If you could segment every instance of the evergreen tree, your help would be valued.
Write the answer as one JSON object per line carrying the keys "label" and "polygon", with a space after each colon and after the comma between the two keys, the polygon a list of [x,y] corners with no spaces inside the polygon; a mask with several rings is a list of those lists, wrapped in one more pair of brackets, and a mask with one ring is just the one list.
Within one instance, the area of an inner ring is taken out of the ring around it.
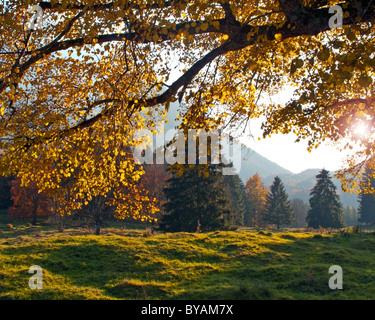
{"label": "evergreen tree", "polygon": [[239,226],[244,224],[244,218],[248,209],[248,205],[246,199],[245,189],[243,183],[237,173],[234,175],[229,175],[223,176],[224,182],[229,199],[231,215],[230,213],[230,224]]}
{"label": "evergreen tree", "polygon": [[201,166],[195,165],[193,168],[187,167],[180,176],[177,172],[173,172],[173,176],[169,180],[169,185],[165,190],[167,201],[164,206],[165,212],[160,221],[160,229],[169,232],[196,232],[198,228],[203,232],[229,228],[230,219],[229,200],[225,188],[223,188],[223,178],[221,174],[214,165],[208,165],[208,176],[201,173]]}
{"label": "evergreen tree", "polygon": [[278,230],[281,225],[289,225],[293,223],[294,219],[294,214],[284,186],[280,178],[276,176],[273,183],[270,188],[270,192],[266,195],[266,209],[263,218],[264,221],[271,224],[276,224]]}
{"label": "evergreen tree", "polygon": [[[202,141],[199,135],[196,140],[196,145],[195,154],[188,148],[187,133],[185,131],[185,164],[176,164],[171,166],[172,172],[172,177],[168,180],[168,184],[164,191],[167,201],[163,206],[165,213],[160,220],[159,226],[163,231],[178,232],[182,231],[189,232],[202,232],[224,229],[229,229],[231,222],[231,212],[229,208],[230,202],[227,190],[224,185],[224,179],[222,173],[223,164],[212,164],[211,157],[213,151],[217,151],[218,146],[211,144],[211,138],[206,140],[206,145],[207,157],[204,164],[200,164],[200,149]],[[177,157],[179,135],[173,140],[178,143],[175,151]],[[195,157],[195,164],[190,163],[191,157]],[[202,118],[204,120],[207,115],[203,115]]]}
{"label": "evergreen tree", "polygon": [[306,227],[306,220],[309,209],[309,204],[304,201],[301,199],[296,198],[291,200],[291,205],[295,215],[295,220],[292,226],[291,227],[299,228],[303,228]]}
{"label": "evergreen tree", "polygon": [[343,219],[346,226],[354,226],[358,225],[358,220],[359,222],[358,215],[358,210],[355,208],[351,206],[346,206],[343,211]]}
{"label": "evergreen tree", "polygon": [[[364,223],[375,223],[375,195],[372,193],[367,193],[363,187],[362,191],[359,196],[359,217],[358,221]],[[367,189],[375,188],[375,180],[374,178],[370,176],[370,172],[367,169],[365,174],[364,175],[363,180],[363,185],[364,185],[368,184],[370,186]]]}
{"label": "evergreen tree", "polygon": [[328,171],[324,169],[316,176],[317,182],[311,192],[309,201],[310,207],[307,218],[308,226],[314,228],[324,227],[338,228],[343,227],[343,206],[336,192],[336,188],[332,181]]}

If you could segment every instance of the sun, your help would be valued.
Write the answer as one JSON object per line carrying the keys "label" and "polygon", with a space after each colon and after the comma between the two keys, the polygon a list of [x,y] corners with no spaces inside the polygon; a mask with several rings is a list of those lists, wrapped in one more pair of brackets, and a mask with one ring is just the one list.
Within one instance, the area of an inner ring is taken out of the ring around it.
{"label": "sun", "polygon": [[367,136],[369,132],[368,133],[368,129],[367,125],[363,124],[364,123],[359,123],[354,126],[353,131],[354,135],[358,137],[362,137],[362,138]]}

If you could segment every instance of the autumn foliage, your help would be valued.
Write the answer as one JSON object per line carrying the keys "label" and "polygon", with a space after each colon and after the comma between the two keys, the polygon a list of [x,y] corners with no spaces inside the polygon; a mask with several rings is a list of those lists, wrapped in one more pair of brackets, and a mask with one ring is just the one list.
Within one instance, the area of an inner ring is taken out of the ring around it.
{"label": "autumn foliage", "polygon": [[[164,188],[166,188],[168,184],[168,180],[172,176],[166,165],[153,163],[154,164],[144,165],[145,173],[140,180],[140,187],[148,191],[148,196],[156,200],[156,205],[159,210],[161,210],[166,202],[166,197],[164,192]],[[160,218],[160,214],[156,215]]]}
{"label": "autumn foliage", "polygon": [[250,177],[247,181],[245,186],[245,190],[247,198],[249,205],[249,212],[248,217],[245,217],[245,225],[249,226],[253,226],[260,227],[265,225],[262,217],[264,213],[266,204],[266,198],[268,191],[265,187],[258,173]]}
{"label": "autumn foliage", "polygon": [[31,219],[33,224],[36,224],[37,218],[48,217],[51,212],[51,202],[50,198],[46,195],[42,193],[38,192],[38,190],[35,183],[31,183],[26,187],[21,186],[21,178],[17,178],[11,181],[11,200],[13,201],[13,205],[8,209],[8,215],[10,220],[22,220]]}
{"label": "autumn foliage", "polygon": [[[374,166],[375,141],[372,137],[375,119],[373,75],[375,70],[374,6],[363,0],[349,1],[321,0],[240,0],[236,1],[136,0],[28,1],[14,0],[0,3],[0,151],[0,174],[20,176],[24,184],[35,182],[35,187],[58,200],[60,213],[69,213],[80,208],[94,197],[111,194],[108,204],[115,206],[117,218],[134,217],[150,221],[157,210],[154,200],[140,188],[139,181],[145,170],[134,161],[131,150],[144,140],[136,133],[145,128],[154,130],[168,111],[171,102],[178,101],[185,107],[180,110],[181,128],[204,126],[234,131],[245,126],[252,117],[265,116],[264,135],[294,132],[298,140],[307,139],[311,150],[325,140],[349,139],[346,149],[358,142],[358,152],[349,160],[343,173],[356,175],[365,164]],[[287,84],[296,90],[286,106],[262,101],[265,94],[279,92]],[[329,7],[340,3],[343,10],[343,28],[331,29]],[[27,23],[34,15],[27,10],[38,3],[43,13],[41,28],[27,29]],[[354,137],[352,127],[357,125],[367,126],[368,136]],[[203,114],[210,114],[209,121],[200,124]]]}

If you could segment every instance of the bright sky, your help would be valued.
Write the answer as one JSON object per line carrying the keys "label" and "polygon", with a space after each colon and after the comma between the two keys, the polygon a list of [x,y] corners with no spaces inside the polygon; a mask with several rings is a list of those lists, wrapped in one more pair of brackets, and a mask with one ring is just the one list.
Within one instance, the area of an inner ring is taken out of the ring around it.
{"label": "bright sky", "polygon": [[[273,162],[294,173],[298,173],[308,169],[320,169],[324,168],[330,171],[335,171],[342,168],[342,162],[345,157],[336,147],[327,143],[321,145],[309,153],[307,150],[307,141],[303,141],[295,143],[296,138],[294,134],[284,135],[274,135],[269,138],[258,140],[262,135],[261,127],[262,119],[252,119],[250,122],[250,128],[251,134],[255,137],[252,139],[248,137],[239,140],[247,146]],[[269,102],[276,102],[282,104],[288,102],[293,93],[293,89],[289,88],[273,96],[267,96],[264,101]],[[172,75],[170,82],[174,81],[181,73],[175,71]]]}
{"label": "bright sky", "polygon": [[[270,138],[262,139],[258,141],[257,137],[261,135],[261,130],[255,130],[255,121],[251,123],[252,133],[255,137],[254,139],[243,139],[242,142],[263,156],[294,173],[298,173],[308,169],[316,168],[319,169],[324,168],[330,171],[334,171],[340,169],[344,155],[338,151],[336,147],[325,144],[322,145],[310,153],[307,150],[307,142],[303,141],[296,143],[294,142],[296,139],[294,135],[275,135]],[[257,121],[258,125],[262,121]]]}
{"label": "bright sky", "polygon": [[[330,171],[334,171],[340,169],[345,155],[339,151],[336,146],[330,145],[327,143],[321,145],[310,153],[307,150],[307,141],[302,140],[298,143],[295,143],[296,137],[294,134],[284,135],[280,134],[274,135],[269,138],[258,140],[262,135],[260,128],[262,121],[261,119],[253,119],[250,123],[250,129],[254,139],[249,138],[241,140],[243,143],[263,156],[294,173],[298,173],[308,169],[319,169],[324,168]],[[293,91],[287,90],[275,96],[267,97],[267,101],[278,101],[279,104],[286,103],[290,98]]]}

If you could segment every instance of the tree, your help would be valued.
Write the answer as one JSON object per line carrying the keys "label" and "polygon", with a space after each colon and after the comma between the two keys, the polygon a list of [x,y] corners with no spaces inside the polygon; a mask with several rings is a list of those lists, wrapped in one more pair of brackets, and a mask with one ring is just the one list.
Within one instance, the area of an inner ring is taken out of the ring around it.
{"label": "tree", "polygon": [[314,228],[324,227],[325,228],[338,228],[343,227],[343,208],[339,198],[336,192],[336,187],[332,181],[328,171],[323,168],[316,177],[317,180],[316,184],[310,193],[310,197],[309,201],[310,207],[307,218],[308,226]]}
{"label": "tree", "polygon": [[249,178],[246,183],[245,187],[246,193],[249,209],[245,218],[245,226],[256,226],[258,227],[263,225],[262,216],[265,209],[266,202],[267,190],[264,186],[258,173]]}
{"label": "tree", "polygon": [[[0,22],[0,171],[2,175],[18,175],[25,184],[34,181],[40,191],[48,190],[49,194],[60,193],[60,181],[73,173],[77,178],[60,209],[70,213],[83,197],[87,199],[114,191],[111,203],[128,202],[118,207],[117,215],[139,216],[144,211],[142,206],[148,199],[136,185],[144,171],[134,164],[133,157],[124,155],[119,166],[117,156],[124,147],[138,146],[140,142],[135,133],[145,127],[153,128],[162,114],[167,112],[171,102],[178,100],[189,107],[181,109],[182,127],[199,122],[202,112],[210,112],[214,117],[205,127],[229,128],[246,124],[249,117],[265,116],[264,135],[280,132],[295,132],[299,138],[308,137],[310,149],[328,138],[335,140],[348,136],[361,143],[363,149],[359,156],[374,154],[375,139],[353,138],[353,126],[362,123],[373,129],[374,101],[372,79],[374,72],[374,7],[366,1],[288,0],[270,1],[241,0],[237,1],[136,0],[26,1],[14,0],[0,3],[2,18]],[[260,103],[259,97],[266,92],[278,92],[287,81],[297,90],[287,105]],[[328,6],[338,3],[344,8],[343,28],[333,29]],[[43,14],[42,28],[26,28],[33,15],[26,10],[38,2]],[[123,186],[133,194],[127,197],[116,197]],[[357,157],[350,162],[353,173],[362,160]],[[178,57],[178,70],[171,69],[174,57]],[[103,149],[98,154],[94,146]]]}
{"label": "tree", "polygon": [[159,219],[163,213],[163,207],[167,200],[165,195],[164,190],[167,186],[167,181],[172,177],[168,168],[165,164],[156,164],[154,160],[154,164],[145,164],[144,166],[145,174],[141,177],[140,182],[140,186],[147,191],[150,198],[154,198],[157,202],[156,206],[161,211],[154,215],[155,219]]}
{"label": "tree", "polygon": [[113,207],[107,204],[108,199],[102,196],[97,196],[92,199],[88,204],[83,206],[81,209],[73,213],[75,217],[83,218],[91,224],[95,226],[95,235],[100,235],[101,231],[101,227],[110,221],[114,216],[114,211],[115,211]]}
{"label": "tree", "polygon": [[230,217],[230,224],[239,226],[244,224],[244,218],[247,214],[248,210],[248,203],[246,197],[245,189],[243,183],[240,178],[238,174],[233,175],[227,175],[223,176],[223,182],[227,192],[229,200],[229,207],[231,212]]}
{"label": "tree", "polygon": [[369,169],[367,169],[364,175],[363,180],[363,185],[367,185],[367,188],[362,188],[362,192],[359,195],[359,209],[358,211],[359,217],[358,221],[364,223],[375,223],[375,199],[374,194],[368,193],[368,189],[375,188],[375,180],[369,173]]}
{"label": "tree", "polygon": [[309,204],[304,202],[302,199],[292,199],[291,202],[291,206],[293,211],[295,215],[295,221],[292,227],[301,228],[305,227],[307,223],[307,221],[306,220],[309,208]]}
{"label": "tree", "polygon": [[355,208],[351,206],[346,206],[343,210],[343,220],[346,226],[354,226],[358,225],[359,220],[358,217],[358,210]]}
{"label": "tree", "polygon": [[48,217],[51,212],[51,201],[49,197],[44,194],[39,192],[35,184],[31,184],[26,187],[21,186],[21,178],[17,178],[11,182],[11,192],[13,204],[8,210],[8,215],[10,220],[19,220],[32,219],[32,224],[36,226],[37,218]]}
{"label": "tree", "polygon": [[0,175],[0,210],[3,209],[7,209],[12,205],[11,198],[11,193],[10,191],[11,187],[11,183],[12,178],[8,177],[9,178],[1,177]]}
{"label": "tree", "polygon": [[273,183],[270,187],[270,191],[266,197],[266,204],[265,211],[263,217],[264,221],[271,224],[276,224],[278,230],[281,225],[291,225],[294,220],[294,214],[284,186],[280,178],[276,176]]}
{"label": "tree", "polygon": [[223,188],[223,178],[216,165],[209,165],[206,174],[202,174],[200,165],[196,165],[183,171],[181,175],[174,171],[172,178],[169,181],[169,185],[165,190],[167,201],[164,207],[166,212],[161,218],[160,223],[160,228],[165,231],[174,232],[178,232],[182,231],[189,232],[196,232],[198,229],[205,232],[208,231],[227,229],[231,221],[230,217],[229,200],[225,188]]}

